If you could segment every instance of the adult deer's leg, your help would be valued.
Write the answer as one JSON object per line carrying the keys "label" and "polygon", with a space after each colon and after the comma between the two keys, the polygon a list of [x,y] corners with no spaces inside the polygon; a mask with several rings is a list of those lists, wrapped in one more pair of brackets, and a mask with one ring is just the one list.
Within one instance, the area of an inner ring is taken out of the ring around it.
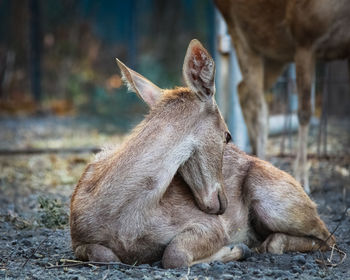
{"label": "adult deer's leg", "polygon": [[114,253],[111,249],[99,244],[84,244],[76,247],[74,251],[77,258],[84,261],[108,262],[117,262],[121,261],[119,259]]}
{"label": "adult deer's leg", "polygon": [[[265,93],[273,86],[285,67],[286,63],[278,61],[265,58],[264,61],[264,91]],[[286,130],[284,132],[281,144],[281,148],[284,147]],[[287,117],[285,116],[286,117],[285,122],[285,126],[287,122]],[[288,105],[286,102],[286,107],[288,107]]]}
{"label": "adult deer's leg", "polygon": [[209,262],[215,260],[231,261],[241,259],[245,253],[244,247],[234,247],[224,246],[226,239],[224,231],[220,225],[215,225],[211,224],[210,226],[202,224],[195,224],[186,228],[182,232],[175,236],[173,240],[169,243],[164,252],[162,262],[164,268],[186,267],[201,262]]}
{"label": "adult deer's leg", "polygon": [[309,180],[308,175],[307,152],[307,147],[309,127],[309,123],[311,116],[311,86],[314,68],[315,63],[312,51],[308,49],[304,48],[299,48],[296,53],[295,57],[296,69],[296,75],[298,95],[298,111],[299,127],[298,140],[297,155],[294,167],[294,172],[296,179],[300,181],[304,188],[307,193],[310,193]]}
{"label": "adult deer's leg", "polygon": [[243,114],[246,124],[253,153],[257,155],[260,158],[265,158],[265,153],[267,141],[268,129],[268,109],[264,95],[264,74],[263,59],[257,54],[251,50],[247,46],[243,46],[239,40],[233,35],[234,30],[230,30],[230,33],[233,39],[243,78],[238,87],[238,93]]}
{"label": "adult deer's leg", "polygon": [[263,61],[261,57],[248,50],[245,54],[241,54],[243,50],[240,51],[237,51],[243,75],[243,80],[239,85],[238,89],[239,93],[240,101],[243,113],[248,129],[249,137],[252,144],[253,152],[255,154],[260,158],[264,159],[266,149],[268,133],[268,108],[265,100],[264,93],[272,87],[281,73],[286,63],[266,59]]}
{"label": "adult deer's leg", "polygon": [[286,65],[286,63],[264,58],[264,92],[268,91],[275,83],[278,77],[280,76]]}

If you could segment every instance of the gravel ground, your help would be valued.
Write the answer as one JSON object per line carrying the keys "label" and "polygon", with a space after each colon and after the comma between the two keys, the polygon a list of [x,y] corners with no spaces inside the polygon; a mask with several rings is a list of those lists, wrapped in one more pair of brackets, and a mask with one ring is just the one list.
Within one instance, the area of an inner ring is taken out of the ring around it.
{"label": "gravel ground", "polygon": [[[251,257],[243,261],[226,263],[215,262],[210,264],[199,264],[190,268],[165,270],[157,263],[151,265],[129,266],[121,264],[111,265],[82,265],[73,261],[74,257],[70,247],[70,239],[67,224],[69,197],[85,165],[91,158],[92,154],[73,154],[56,155],[32,155],[0,156],[0,278],[5,279],[350,279],[350,257],[345,259],[343,263],[339,264],[339,254],[335,253],[331,259],[335,266],[324,266],[321,261],[331,257],[329,252],[324,254],[317,252],[308,254],[294,253],[279,255],[253,253]],[[350,211],[344,211],[350,205],[349,166],[349,134],[347,125],[337,123],[330,126],[329,141],[329,151],[344,151],[341,158],[330,161],[314,159],[310,161],[310,179],[313,190],[312,198],[318,205],[319,213],[331,231],[336,230],[335,234],[339,248],[347,254],[350,254]],[[70,119],[12,119],[0,120],[0,138],[1,148],[46,147],[90,146],[92,142],[99,145],[103,143],[121,141],[121,136],[114,136],[84,125],[69,126]],[[290,173],[291,159],[271,157],[269,161]],[[273,154],[281,138],[275,138],[270,141],[269,153]],[[311,137],[310,144],[314,149],[315,137]],[[11,137],[16,137],[16,141],[11,141]]]}

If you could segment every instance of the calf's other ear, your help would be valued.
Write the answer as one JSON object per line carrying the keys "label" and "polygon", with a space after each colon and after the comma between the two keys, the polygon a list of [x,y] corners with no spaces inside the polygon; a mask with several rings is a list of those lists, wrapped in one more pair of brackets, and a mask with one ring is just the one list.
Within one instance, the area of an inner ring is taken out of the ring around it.
{"label": "calf's other ear", "polygon": [[142,98],[148,105],[151,109],[159,100],[162,94],[162,90],[150,81],[138,73],[134,71],[129,68],[118,59],[116,59],[119,67],[121,71],[123,80],[126,84],[129,90],[134,92],[138,94],[138,96]]}

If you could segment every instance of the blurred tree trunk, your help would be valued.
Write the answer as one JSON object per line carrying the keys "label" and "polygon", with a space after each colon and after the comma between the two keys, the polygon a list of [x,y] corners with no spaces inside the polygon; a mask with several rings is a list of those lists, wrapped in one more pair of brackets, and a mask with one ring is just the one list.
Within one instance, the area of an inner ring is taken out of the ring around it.
{"label": "blurred tree trunk", "polygon": [[4,94],[3,92],[5,75],[6,65],[6,54],[5,50],[4,50],[0,48],[0,99],[4,98]]}
{"label": "blurred tree trunk", "polygon": [[40,102],[42,97],[41,88],[41,60],[42,42],[41,25],[40,0],[29,0],[29,13],[30,17],[29,22],[30,20],[29,40],[30,44],[29,57],[29,63],[31,86],[32,93],[36,102]]}

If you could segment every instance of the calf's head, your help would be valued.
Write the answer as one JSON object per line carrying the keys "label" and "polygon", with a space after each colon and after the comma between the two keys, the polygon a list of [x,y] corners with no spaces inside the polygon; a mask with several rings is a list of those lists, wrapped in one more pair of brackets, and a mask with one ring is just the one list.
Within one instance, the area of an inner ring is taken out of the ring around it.
{"label": "calf's head", "polygon": [[226,210],[227,200],[222,175],[222,162],[225,145],[230,139],[230,134],[214,100],[215,88],[215,64],[210,55],[198,40],[192,40],[186,54],[183,67],[183,77],[187,86],[186,88],[176,88],[172,90],[163,90],[158,87],[136,72],[128,68],[118,60],[118,64],[130,89],[135,92],[154,110],[170,110],[165,115],[170,129],[174,129],[172,138],[168,140],[169,149],[176,142],[181,144],[181,139],[191,139],[190,145],[186,144],[186,148],[178,150],[185,155],[179,165],[179,172],[189,186],[194,196],[198,206],[202,211],[212,214],[222,214]]}

